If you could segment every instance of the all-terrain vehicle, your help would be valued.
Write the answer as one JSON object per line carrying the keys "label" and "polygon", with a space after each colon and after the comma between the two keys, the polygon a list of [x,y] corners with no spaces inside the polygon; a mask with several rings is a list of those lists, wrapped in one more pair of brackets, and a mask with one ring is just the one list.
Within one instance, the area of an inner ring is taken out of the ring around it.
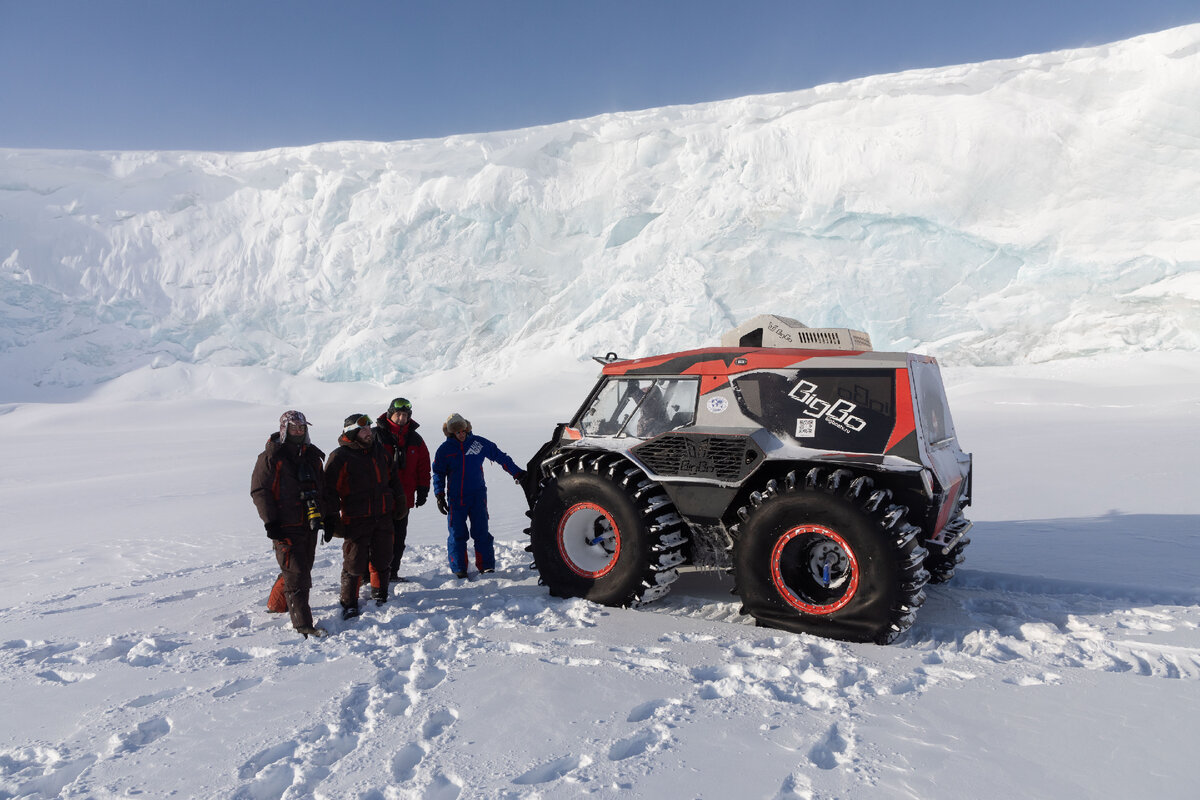
{"label": "all-terrain vehicle", "polygon": [[970,504],[972,460],[958,445],[936,360],[911,353],[874,352],[867,334],[846,329],[813,329],[786,317],[763,315],[722,336],[722,346],[636,359],[601,357],[602,376],[572,421],[561,424],[528,465],[526,489],[530,504],[530,550],[540,579],[556,597],[580,597],[611,606],[637,606],[664,596],[683,565],[730,569],[743,608],[759,625],[853,641],[890,643],[910,627],[927,583],[950,580],[969,540],[963,509]]}

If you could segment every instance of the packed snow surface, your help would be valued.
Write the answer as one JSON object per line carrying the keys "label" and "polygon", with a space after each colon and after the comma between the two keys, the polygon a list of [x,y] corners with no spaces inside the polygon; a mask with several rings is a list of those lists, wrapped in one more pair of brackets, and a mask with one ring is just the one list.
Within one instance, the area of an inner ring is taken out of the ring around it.
{"label": "packed snow surface", "polygon": [[[315,617],[333,633],[322,641],[302,639],[264,605],[278,569],[247,492],[252,464],[283,408],[299,407],[311,417],[316,444],[329,450],[347,412],[382,410],[397,387],[323,383],[242,369],[148,370],[115,380],[84,402],[0,405],[0,435],[8,468],[0,476],[0,504],[9,523],[0,582],[0,686],[8,712],[0,721],[0,797],[473,798],[936,798],[1195,797],[1193,754],[1200,732],[1200,509],[1192,487],[1195,431],[1200,429],[1200,360],[1192,353],[1140,359],[1095,359],[1019,368],[950,368],[947,375],[959,438],[975,456],[976,499],[969,559],[950,584],[932,587],[910,633],[891,647],[843,643],[753,627],[722,573],[685,572],[662,602],[634,611],[551,598],[528,567],[523,496],[501,470],[489,467],[491,522],[498,539],[498,572],[461,583],[447,571],[444,520],[431,503],[413,512],[401,583],[391,601],[346,624],[338,614],[339,549],[319,544],[312,596]],[[440,376],[404,386],[431,443],[440,441],[437,422],[456,409],[521,462],[529,457],[592,379],[581,373],[554,399],[523,382],[453,394]],[[231,394],[204,398],[218,382]]]}
{"label": "packed snow surface", "polygon": [[864,328],[880,350],[923,350],[953,365],[1035,363],[1073,355],[1200,347],[1200,24],[1193,25],[1098,48],[874,77],[797,92],[604,116],[518,131],[394,143],[351,142],[250,153],[150,152],[115,153],[0,150],[0,372],[16,385],[86,384],[150,364],[259,365],[324,379],[396,382],[458,366],[488,381],[522,369],[527,357],[550,350],[570,360],[612,350],[633,356],[694,346],[762,311],[785,313],[811,325]]}
{"label": "packed snow surface", "polygon": [[[8,523],[0,575],[0,798],[228,797],[233,798],[980,798],[1195,798],[1195,747],[1200,738],[1200,509],[1193,481],[1200,398],[1200,25],[1089,50],[886,76],[789,94],[596,118],[530,130],[395,144],[345,143],[251,154],[0,152],[0,510]],[[954,581],[932,588],[913,628],[892,647],[851,644],[753,627],[722,572],[686,571],[663,601],[634,611],[551,598],[528,567],[523,496],[498,468],[487,472],[499,570],[462,583],[447,573],[444,521],[431,503],[414,511],[401,583],[390,601],[347,623],[336,613],[340,550],[320,544],[311,602],[329,638],[305,641],[264,604],[278,569],[248,493],[252,464],[285,408],[303,409],[327,452],[349,412],[380,413],[394,395],[409,396],[431,447],[453,410],[522,463],[578,406],[598,371],[585,356],[613,350],[632,356],[715,343],[721,331],[761,311],[868,330],[879,349],[914,349],[940,356],[960,442],[975,458],[972,544]]]}

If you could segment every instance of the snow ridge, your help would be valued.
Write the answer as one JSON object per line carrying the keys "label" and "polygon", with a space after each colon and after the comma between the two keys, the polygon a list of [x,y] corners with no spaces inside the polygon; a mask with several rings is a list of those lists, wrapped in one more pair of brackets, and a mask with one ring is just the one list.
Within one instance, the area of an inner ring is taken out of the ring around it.
{"label": "snow ridge", "polygon": [[604,116],[517,131],[393,143],[347,142],[251,153],[0,151],[0,369],[14,385],[78,385],[105,380],[146,365],[262,366],[326,380],[393,383],[455,367],[489,377],[508,375],[538,353],[575,360],[612,350],[628,356],[715,343],[720,332],[763,310],[786,314],[814,325],[867,329],[879,349],[917,349],[957,364],[1017,364],[1099,353],[1200,347],[1200,145],[1200,24],[1095,48],[881,76],[797,92]]}

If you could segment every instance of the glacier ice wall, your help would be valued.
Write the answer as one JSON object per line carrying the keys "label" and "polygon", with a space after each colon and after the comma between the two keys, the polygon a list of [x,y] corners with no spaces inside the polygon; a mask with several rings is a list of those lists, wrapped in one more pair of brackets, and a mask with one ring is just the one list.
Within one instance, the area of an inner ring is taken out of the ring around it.
{"label": "glacier ice wall", "polygon": [[637,355],[716,343],[721,331],[764,310],[819,326],[851,326],[869,331],[878,349],[923,350],[951,363],[1010,364],[1113,351],[1200,348],[1200,49],[1200,26],[1189,26],[1097,48],[873,77],[804,91],[611,115],[517,131],[393,143],[348,142],[250,153],[0,151],[0,382],[27,385],[90,383],[150,364],[260,365],[331,380],[392,382],[457,366],[486,378],[520,370],[536,355],[578,359],[608,351]]}

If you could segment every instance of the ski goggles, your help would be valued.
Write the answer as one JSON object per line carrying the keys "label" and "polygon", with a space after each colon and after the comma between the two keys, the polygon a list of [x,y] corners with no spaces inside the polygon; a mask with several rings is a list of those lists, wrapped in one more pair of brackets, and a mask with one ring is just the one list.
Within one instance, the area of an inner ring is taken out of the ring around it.
{"label": "ski goggles", "polygon": [[404,398],[395,398],[392,402],[389,408],[389,413],[402,412],[411,413],[412,409],[412,405],[410,401]]}
{"label": "ski goggles", "polygon": [[362,415],[354,419],[350,420],[343,428],[343,433],[347,433],[358,430],[362,428],[370,428],[372,420],[366,415]]}

